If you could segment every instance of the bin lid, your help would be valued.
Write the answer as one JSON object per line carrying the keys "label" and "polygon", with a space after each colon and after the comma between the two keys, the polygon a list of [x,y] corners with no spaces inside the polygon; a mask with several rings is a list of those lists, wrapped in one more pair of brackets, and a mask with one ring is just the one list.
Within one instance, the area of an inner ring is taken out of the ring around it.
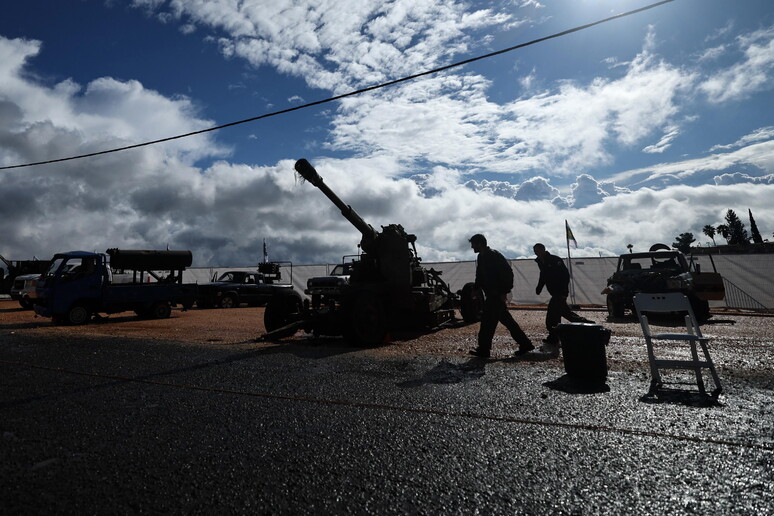
{"label": "bin lid", "polygon": [[573,322],[571,323],[561,323],[557,325],[557,330],[561,333],[584,333],[597,332],[601,331],[610,333],[612,331],[599,324],[593,323],[587,323]]}
{"label": "bin lid", "polygon": [[556,326],[559,327],[596,327],[603,328],[603,326],[599,324],[595,323],[572,322],[568,322],[570,323],[561,323]]}

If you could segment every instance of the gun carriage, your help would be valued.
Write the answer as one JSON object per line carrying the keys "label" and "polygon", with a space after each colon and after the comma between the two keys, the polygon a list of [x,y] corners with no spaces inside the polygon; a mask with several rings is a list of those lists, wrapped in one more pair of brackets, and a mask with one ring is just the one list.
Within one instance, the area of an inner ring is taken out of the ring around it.
{"label": "gun carriage", "polygon": [[278,338],[292,334],[299,329],[319,335],[342,335],[359,344],[371,345],[383,342],[391,330],[433,328],[453,319],[458,297],[441,278],[441,272],[423,267],[416,250],[416,236],[406,232],[401,224],[389,224],[378,231],[364,221],[352,207],[344,203],[324,182],[322,178],[306,159],[296,161],[295,169],[304,179],[322,191],[361,234],[359,258],[347,263],[349,275],[348,282],[337,277],[335,282],[327,278],[310,278],[305,293],[311,297],[301,303],[295,298],[274,297],[269,302],[265,313],[266,338]]}

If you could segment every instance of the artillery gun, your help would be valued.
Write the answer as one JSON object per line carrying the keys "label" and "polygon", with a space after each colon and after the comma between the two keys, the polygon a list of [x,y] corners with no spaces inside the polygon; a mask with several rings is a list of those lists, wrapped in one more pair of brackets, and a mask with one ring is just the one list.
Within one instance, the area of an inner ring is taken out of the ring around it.
{"label": "artillery gun", "polygon": [[383,342],[390,330],[432,328],[454,319],[454,308],[459,298],[440,277],[441,272],[423,267],[416,250],[416,236],[406,232],[400,224],[390,224],[377,231],[346,204],[327,186],[312,165],[304,158],[295,163],[295,170],[307,181],[322,191],[361,234],[360,247],[362,251],[358,259],[348,263],[350,279],[331,283],[324,278],[310,278],[305,291],[311,298],[304,301],[301,307],[295,298],[285,299],[277,296],[268,302],[264,322],[269,333],[263,338],[277,338],[290,335],[299,329],[318,335],[341,335],[358,344],[371,345]]}

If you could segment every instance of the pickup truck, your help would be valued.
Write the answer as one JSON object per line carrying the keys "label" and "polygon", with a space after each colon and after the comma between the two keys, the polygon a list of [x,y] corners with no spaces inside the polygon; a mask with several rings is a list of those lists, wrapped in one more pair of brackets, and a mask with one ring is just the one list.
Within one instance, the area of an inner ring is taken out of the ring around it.
{"label": "pickup truck", "polygon": [[[196,298],[196,284],[182,284],[182,271],[193,262],[190,251],[154,251],[109,249],[104,253],[78,251],[56,254],[51,261],[48,271],[39,277],[36,289],[35,312],[43,317],[51,317],[54,323],[85,324],[95,315],[101,313],[109,314],[131,311],[144,318],[166,318],[170,316],[172,306],[181,305],[184,309],[191,308]],[[121,276],[121,282],[113,281],[116,272],[116,280]]]}
{"label": "pickup truck", "polygon": [[281,282],[280,266],[286,264],[290,262],[268,262],[259,264],[257,271],[229,271],[222,273],[219,277],[213,276],[213,282],[198,284],[197,308],[235,308],[245,303],[251,306],[262,306],[280,290],[293,289],[288,282]]}
{"label": "pickup truck", "polygon": [[608,313],[611,318],[623,318],[627,309],[636,317],[633,301],[634,295],[641,292],[681,292],[689,298],[695,315],[699,323],[704,323],[711,317],[709,304],[709,300],[722,300],[725,296],[725,289],[722,277],[714,268],[714,262],[709,254],[713,267],[713,272],[702,271],[697,259],[687,257],[679,251],[671,249],[664,244],[654,244],[648,252],[630,253],[620,255],[616,271],[607,279],[607,286],[601,293],[606,295]]}

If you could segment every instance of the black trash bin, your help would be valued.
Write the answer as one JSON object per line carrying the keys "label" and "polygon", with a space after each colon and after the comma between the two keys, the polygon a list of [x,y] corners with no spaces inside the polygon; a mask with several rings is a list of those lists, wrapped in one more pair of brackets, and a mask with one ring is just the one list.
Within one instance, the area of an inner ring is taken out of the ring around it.
{"label": "black trash bin", "polygon": [[607,376],[606,346],[609,341],[611,331],[598,324],[580,323],[562,323],[557,326],[557,331],[561,344],[565,370],[568,375],[576,379],[592,383],[605,383]]}

